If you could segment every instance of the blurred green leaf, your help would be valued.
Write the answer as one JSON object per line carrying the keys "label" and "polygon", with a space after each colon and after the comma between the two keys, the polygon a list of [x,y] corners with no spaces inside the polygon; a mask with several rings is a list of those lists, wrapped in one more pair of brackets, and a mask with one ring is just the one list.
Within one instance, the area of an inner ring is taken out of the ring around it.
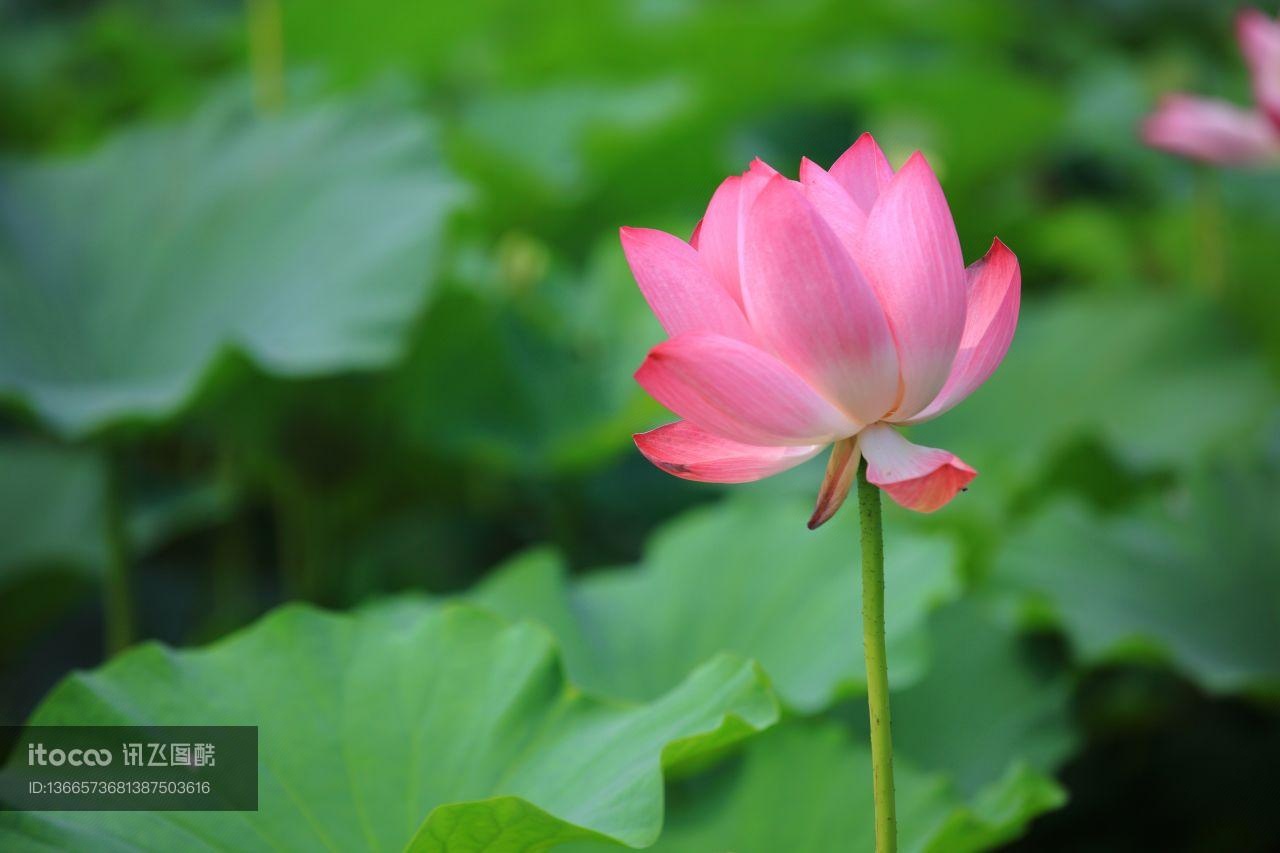
{"label": "blurred green leaf", "polygon": [[164,416],[188,399],[212,362],[228,348],[242,350],[271,372],[294,376],[384,365],[398,354],[406,328],[425,301],[443,225],[461,197],[459,187],[438,164],[431,126],[390,96],[301,108],[276,117],[255,117],[242,97],[227,95],[181,124],[126,131],[80,160],[7,165],[0,173],[0,391],[23,401],[63,434],[79,436],[121,419]]}
{"label": "blurred green leaf", "polygon": [[158,548],[187,533],[205,529],[225,520],[232,515],[241,497],[231,485],[217,482],[180,483],[136,501],[129,515],[128,534],[132,549],[138,553],[145,553]]}
{"label": "blurred green leaf", "polygon": [[0,603],[4,604],[0,627],[0,665],[23,659],[32,635],[85,596],[100,581],[107,559],[105,530],[106,472],[101,456],[91,451],[15,440],[0,441]]}
{"label": "blurred green leaf", "polygon": [[[654,850],[665,853],[731,850],[741,853],[773,853],[784,850],[796,853],[824,853],[836,848],[849,853],[875,850],[871,761],[868,747],[831,722],[795,721],[779,726],[748,745],[742,766],[732,773],[724,772],[675,787],[667,827]],[[902,758],[894,761],[900,850],[904,852],[958,853],[989,849],[1018,836],[1035,815],[1062,806],[1064,794],[1053,781],[1021,765],[1016,767],[972,801],[959,794],[944,774],[924,773]]]}
{"label": "blurred green leaf", "polygon": [[[481,586],[473,599],[510,617],[539,619],[560,638],[570,674],[588,688],[619,697],[647,700],[666,692],[697,664],[722,650],[759,660],[788,706],[804,711],[821,710],[845,692],[860,690],[865,682],[859,626],[858,542],[855,513],[846,512],[815,532],[803,529],[811,507],[798,502],[741,500],[691,512],[656,534],[638,568],[599,573],[569,582],[557,558],[543,551],[517,560]],[[887,552],[887,628],[892,684],[907,685],[921,678],[929,660],[923,625],[930,610],[958,594],[955,551],[945,539],[893,530]]]}
{"label": "blurred green leaf", "polygon": [[3,521],[0,536],[0,583],[8,582],[32,570],[51,567],[96,578],[106,560],[104,530],[105,472],[101,457],[90,451],[11,441],[0,444],[0,517]]}
{"label": "blurred green leaf", "polygon": [[972,595],[936,612],[929,621],[929,636],[932,658],[923,679],[892,696],[891,708],[896,749],[922,769],[945,772],[961,792],[973,797],[984,797],[983,791],[1007,777],[1017,765],[1025,765],[1047,775],[1053,773],[1075,746],[1068,713],[1070,690],[1060,664],[1037,657],[1034,646],[997,620],[980,594]]}
{"label": "blurred green leaf", "polygon": [[[97,580],[107,559],[105,521],[107,486],[104,459],[93,451],[74,447],[12,441],[0,442],[0,518],[4,519],[0,542],[0,579],[49,568],[67,571]],[[131,549],[142,554],[163,545],[184,532],[204,527],[224,517],[237,497],[219,485],[210,483],[199,486],[179,486],[137,502],[128,518]]]}
{"label": "blurred green leaf", "polygon": [[1245,326],[1262,340],[1269,352],[1273,373],[1280,376],[1280,323],[1275,322],[1280,313],[1280,287],[1276,286],[1276,270],[1280,268],[1280,246],[1274,238],[1280,228],[1280,169],[1266,173],[1216,174],[1212,177],[1221,181],[1223,211],[1207,211],[1208,220],[1222,230],[1212,236],[1226,244],[1220,248],[1229,278],[1225,298]]}
{"label": "blurred green leaf", "polygon": [[398,441],[396,450],[471,461],[513,472],[542,474],[592,469],[631,445],[631,434],[647,427],[660,408],[643,394],[631,376],[649,347],[661,339],[661,331],[625,267],[615,234],[601,241],[582,275],[571,275],[558,264],[548,271],[547,248],[526,235],[509,234],[492,257],[479,261],[466,287],[452,287],[442,293],[417,331],[406,359],[387,375],[378,392],[378,410]]}
{"label": "blurred green leaf", "polygon": [[[0,441],[0,599],[5,606],[0,625],[0,662],[20,658],[33,635],[90,598],[102,581],[109,561],[108,505],[111,495],[106,459],[90,449],[16,440]],[[185,534],[204,529],[226,517],[237,496],[213,484],[176,483],[162,491],[152,491],[126,508],[130,557],[139,561]],[[139,593],[151,591],[138,584]]]}
{"label": "blurred green leaf", "polygon": [[119,121],[144,115],[171,115],[206,93],[208,76],[233,70],[239,61],[237,40],[244,28],[235,5],[205,3],[200,0],[105,0],[90,4],[5,3],[0,8],[0,101],[6,105],[0,116],[0,138],[8,146],[62,150],[81,147],[107,132]]}
{"label": "blurred green leaf", "polygon": [[1038,515],[1025,530],[1013,536],[999,558],[995,577],[1021,595],[1038,615],[1058,622],[1081,657],[1091,665],[1115,658],[1165,661],[1213,691],[1280,688],[1280,502],[1280,470],[1273,463],[1249,470],[1236,466],[1218,467],[1197,477],[1189,494],[1130,516],[1102,517],[1074,503],[1059,502]]}
{"label": "blurred green leaf", "polygon": [[951,450],[983,473],[970,489],[970,495],[998,495],[1003,502],[1030,484],[1057,454],[1078,438],[1100,438],[1124,463],[1141,468],[1184,469],[1215,446],[1253,434],[1276,399],[1275,387],[1258,360],[1211,304],[1170,294],[1082,294],[1060,297],[1026,306],[1010,352],[989,382],[954,410],[912,431],[912,441]]}
{"label": "blurred green leaf", "polygon": [[175,652],[152,644],[127,653],[96,673],[72,676],[57,688],[34,715],[32,724],[250,724],[259,726],[259,810],[233,816],[216,812],[0,813],[0,846],[12,851],[62,847],[172,850],[189,844],[194,834],[212,847],[238,850],[408,848],[421,851],[546,849],[569,839],[596,838],[636,847],[653,843],[663,822],[663,770],[711,754],[777,720],[777,705],[755,664],[723,656],[705,664],[667,695],[648,705],[629,706],[592,700],[564,679],[553,641],[543,630],[527,623],[511,625],[472,607],[448,605],[407,624],[373,612],[349,618],[291,606],[205,651]]}
{"label": "blurred green leaf", "polygon": [[[624,151],[634,146],[637,138],[691,110],[691,96],[678,81],[668,80],[632,87],[614,89],[593,85],[566,86],[490,96],[468,104],[459,121],[461,140],[459,154],[510,189],[513,177],[522,177],[530,188],[550,194],[559,205],[574,200],[584,190],[584,170],[601,155],[612,161],[625,161]],[[523,129],[520,134],[511,134],[513,126]]]}

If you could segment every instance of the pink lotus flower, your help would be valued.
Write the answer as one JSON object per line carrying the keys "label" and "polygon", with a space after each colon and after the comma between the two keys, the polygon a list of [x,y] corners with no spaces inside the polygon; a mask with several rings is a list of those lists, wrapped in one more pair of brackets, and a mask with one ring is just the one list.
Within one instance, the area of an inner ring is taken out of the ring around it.
{"label": "pink lotus flower", "polygon": [[1147,118],[1142,129],[1144,141],[1149,145],[1191,158],[1223,164],[1244,165],[1280,159],[1280,23],[1253,9],[1241,12],[1237,19],[1238,40],[1250,71],[1256,109],[1245,109],[1223,101],[1178,94],[1165,97],[1156,112]]}
{"label": "pink lotus flower", "polygon": [[810,527],[829,520],[845,499],[862,457],[867,458],[867,478],[903,506],[927,513],[944,506],[977,472],[949,452],[913,445],[895,427],[931,420],[959,403],[988,378],[1005,355],[1013,335],[1020,303],[1020,272],[1016,257],[997,239],[985,257],[966,269],[952,217],[936,176],[918,151],[896,174],[871,136],[865,134],[827,171],[805,159],[797,183],[756,159],[744,175],[728,177],[717,189],[690,242],[654,229],[622,228],[622,245],[640,289],[670,337],[653,349],[635,375],[639,384],[683,420],[634,436],[640,451],[659,468],[685,479],[725,483],[751,482],[792,468],[835,444]]}

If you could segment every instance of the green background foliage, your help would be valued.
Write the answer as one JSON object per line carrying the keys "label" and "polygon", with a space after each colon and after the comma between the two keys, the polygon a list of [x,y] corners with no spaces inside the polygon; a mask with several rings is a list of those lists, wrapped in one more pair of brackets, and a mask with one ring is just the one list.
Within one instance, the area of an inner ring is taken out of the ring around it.
{"label": "green background foliage", "polygon": [[[811,0],[419,3],[411,0],[80,0],[0,5],[0,718],[11,722],[154,720],[261,725],[263,809],[253,817],[112,815],[108,821],[0,815],[2,846],[174,847],[197,835],[218,846],[535,850],[655,845],[669,851],[871,850],[872,831],[853,512],[812,533],[804,527],[824,462],[732,489],[685,482],[651,468],[629,440],[667,417],[630,376],[661,332],[631,280],[616,239],[620,224],[689,233],[719,180],[758,155],[792,175],[802,154],[827,165],[864,130],[873,132],[897,165],[921,148],[939,172],[970,261],[998,234],[1021,258],[1025,308],[1008,360],[983,389],[911,438],[952,451],[981,471],[967,493],[928,518],[887,507],[888,632],[904,850],[1271,850],[1280,844],[1280,492],[1280,172],[1198,167],[1142,147],[1135,127],[1163,92],[1179,89],[1244,101],[1248,87],[1231,29],[1236,3],[1142,0],[918,2]],[[126,566],[139,646],[113,656],[103,644],[106,590]],[[330,750],[323,766],[300,750],[306,736]]]}

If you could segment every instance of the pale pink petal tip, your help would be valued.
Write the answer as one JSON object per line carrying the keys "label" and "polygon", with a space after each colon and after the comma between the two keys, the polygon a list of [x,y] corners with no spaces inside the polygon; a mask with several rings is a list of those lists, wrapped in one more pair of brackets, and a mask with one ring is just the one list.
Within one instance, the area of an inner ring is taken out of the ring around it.
{"label": "pale pink petal tip", "polygon": [[888,319],[896,346],[900,369],[900,383],[894,418],[909,418],[922,410],[939,394],[950,372],[963,336],[966,319],[966,273],[956,228],[942,189],[926,158],[916,151],[883,191],[868,217],[856,263],[869,280]]}
{"label": "pale pink petal tip", "polygon": [[837,180],[807,157],[801,160],[800,181],[808,201],[826,222],[851,257],[857,257],[860,236],[866,222],[866,214]]}
{"label": "pale pink petal tip", "polygon": [[683,479],[713,483],[742,483],[755,481],[795,467],[813,457],[822,449],[822,445],[804,446],[755,446],[732,441],[707,432],[685,421],[678,421],[632,437],[640,452],[659,469]]}
{"label": "pale pink petal tip", "polygon": [[878,424],[867,429],[858,435],[860,450],[867,460],[867,480],[887,493],[896,502],[905,508],[924,513],[933,512],[945,505],[977,475],[977,471],[949,452],[912,444],[890,427]]}
{"label": "pale pink petal tip", "polygon": [[830,175],[845,189],[863,212],[869,212],[881,192],[892,180],[894,172],[885,155],[870,133],[863,133],[855,143],[838,158],[829,171]]}
{"label": "pale pink petal tip", "polygon": [[856,440],[851,438],[838,441],[833,447],[823,482],[821,486],[814,511],[808,523],[808,529],[813,530],[830,520],[844,503],[849,492],[860,461]]}

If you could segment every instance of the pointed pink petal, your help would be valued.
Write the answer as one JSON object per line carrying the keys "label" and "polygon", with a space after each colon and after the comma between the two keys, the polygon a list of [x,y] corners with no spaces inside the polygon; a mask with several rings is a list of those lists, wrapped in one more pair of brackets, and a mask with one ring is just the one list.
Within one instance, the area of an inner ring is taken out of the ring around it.
{"label": "pointed pink petal", "polygon": [[700,226],[698,236],[698,251],[706,267],[721,285],[736,301],[741,302],[738,268],[738,243],[739,203],[742,180],[741,176],[731,176],[723,181],[712,196]]}
{"label": "pointed pink petal", "polygon": [[925,513],[933,512],[946,504],[977,475],[975,470],[947,451],[914,445],[901,436],[895,429],[883,424],[875,424],[858,434],[858,445],[867,462],[867,480],[891,495],[894,501],[906,508]]}
{"label": "pointed pink petal", "polygon": [[897,360],[888,325],[872,290],[826,222],[804,196],[800,186],[779,176],[773,178],[747,216],[743,271],[744,299],[750,324],[762,340],[813,387],[863,425],[879,419],[894,405],[898,387]]}
{"label": "pointed pink petal", "polygon": [[663,471],[688,480],[718,483],[741,483],[755,481],[792,468],[813,457],[822,449],[821,445],[805,446],[757,446],[731,441],[700,429],[686,421],[678,421],[634,436],[635,444],[646,458]]}
{"label": "pointed pink petal", "polygon": [[1017,257],[997,238],[987,254],[968,268],[967,316],[962,341],[947,381],[938,395],[926,408],[903,423],[919,423],[937,416],[957,405],[988,379],[1002,361],[1013,338],[1019,312],[1021,275]]}
{"label": "pointed pink petal", "polygon": [[699,238],[702,225],[702,220],[700,219],[693,229],[688,242],[697,251],[699,244]]}
{"label": "pointed pink petal", "polygon": [[1179,155],[1209,162],[1238,165],[1261,162],[1280,153],[1280,135],[1261,112],[1245,110],[1222,101],[1183,95],[1171,95],[1164,98],[1155,112],[1146,119],[1141,130],[1145,144]]}
{"label": "pointed pink petal", "polygon": [[914,415],[935,398],[948,376],[965,328],[965,269],[955,225],[938,180],[922,154],[915,152],[880,196],[869,215],[856,261],[870,282],[892,328],[901,370],[901,397],[895,411],[900,418]]}
{"label": "pointed pink petal", "polygon": [[741,285],[742,219],[770,178],[778,172],[757,157],[751,163],[747,172],[740,176],[732,176],[724,180],[713,195],[699,228],[697,245],[705,265],[717,281],[741,304]]}
{"label": "pointed pink petal", "polygon": [[621,229],[622,246],[634,276],[645,298],[668,334],[672,336],[695,331],[711,332],[749,341],[755,337],[737,303],[711,276],[702,264],[698,252],[679,238],[658,230],[626,227]]}
{"label": "pointed pink petal", "polygon": [[894,172],[886,157],[870,133],[864,133],[831,167],[830,174],[842,186],[865,213],[869,213],[881,192],[887,187],[894,177]]}
{"label": "pointed pink petal", "polygon": [[748,171],[742,177],[741,189],[738,198],[738,214],[736,228],[736,245],[735,268],[737,275],[736,285],[740,304],[745,304],[745,297],[743,293],[743,262],[746,237],[745,230],[745,222],[749,211],[753,208],[761,193],[774,177],[779,175],[776,171],[758,158],[753,160]]}
{"label": "pointed pink petal", "polygon": [[1274,20],[1254,8],[1240,11],[1237,21],[1238,40],[1250,71],[1254,95],[1258,105],[1270,119],[1276,129],[1280,133],[1280,20]]}
{"label": "pointed pink petal", "polygon": [[858,426],[811,388],[792,369],[767,352],[736,339],[705,333],[679,335],[655,347],[635,375],[640,385],[668,409],[706,431],[742,443],[757,445],[822,445],[856,432]]}
{"label": "pointed pink petal", "polygon": [[859,465],[860,457],[855,437],[837,442],[833,447],[826,472],[813,513],[808,523],[808,529],[815,529],[830,520],[843,504],[848,494]]}
{"label": "pointed pink petal", "polygon": [[832,176],[808,158],[802,158],[800,176],[807,198],[823,218],[852,257],[857,247],[857,242],[866,221],[866,215],[849,194]]}

